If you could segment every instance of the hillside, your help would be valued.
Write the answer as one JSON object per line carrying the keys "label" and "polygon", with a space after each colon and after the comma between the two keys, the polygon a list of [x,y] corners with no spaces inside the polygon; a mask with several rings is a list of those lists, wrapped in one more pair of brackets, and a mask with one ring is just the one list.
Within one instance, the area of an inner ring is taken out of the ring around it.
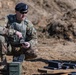
{"label": "hillside", "polygon": [[[25,61],[27,60],[25,60],[23,64],[23,69],[25,72],[25,74],[23,75],[30,75],[39,74],[37,70],[39,69],[37,68],[41,68],[45,66],[46,65],[48,65],[42,60],[65,60],[76,61],[76,0],[4,0],[0,0],[0,16],[1,22],[0,20],[1,24],[0,22],[1,26],[3,23],[3,19],[6,15],[10,13],[14,13],[14,8],[15,4],[17,4],[19,2],[24,2],[29,5],[29,9],[28,16],[27,16],[32,22],[37,30],[38,36],[38,59],[32,60]],[[11,58],[10,55],[9,57],[7,57],[8,62]]]}

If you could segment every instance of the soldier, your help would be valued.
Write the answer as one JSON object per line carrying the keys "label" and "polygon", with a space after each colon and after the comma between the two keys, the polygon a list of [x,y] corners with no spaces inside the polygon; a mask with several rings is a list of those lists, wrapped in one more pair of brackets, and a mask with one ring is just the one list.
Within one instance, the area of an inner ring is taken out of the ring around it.
{"label": "soldier", "polygon": [[[26,18],[28,11],[28,5],[24,3],[19,3],[15,6],[15,10],[16,14],[12,15],[8,15],[5,20],[6,24],[5,28],[3,28],[3,32],[0,33],[1,34],[5,36],[0,36],[0,48],[2,51],[2,61],[5,62],[5,55],[7,52],[8,49],[9,51],[12,47],[12,51],[14,55],[18,55],[22,54],[20,53],[25,54],[25,59],[29,59],[37,57],[36,51],[37,51],[36,47],[37,41],[37,34],[35,28],[34,28],[32,23]],[[19,39],[25,39],[23,40],[26,42],[22,43],[21,47],[20,44],[18,48],[18,46],[13,46],[18,42],[19,44]],[[9,39],[13,36],[14,36],[13,38],[15,39],[13,41]],[[13,35],[17,35],[17,37],[16,37]],[[12,43],[13,43],[15,44],[13,45]]]}

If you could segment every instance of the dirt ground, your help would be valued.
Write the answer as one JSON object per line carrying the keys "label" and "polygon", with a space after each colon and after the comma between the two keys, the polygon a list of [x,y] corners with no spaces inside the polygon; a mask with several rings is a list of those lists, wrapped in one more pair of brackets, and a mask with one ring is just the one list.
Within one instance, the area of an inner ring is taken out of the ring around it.
{"label": "dirt ground", "polygon": [[[43,67],[49,65],[45,62],[48,60],[58,60],[63,61],[61,60],[70,61],[75,61],[76,63],[76,40],[75,42],[76,36],[76,0],[6,0],[2,1],[0,0],[0,25],[6,24],[5,23],[4,21],[3,23],[1,19],[5,16],[10,13],[14,13],[14,8],[15,4],[17,4],[19,2],[24,2],[29,5],[29,8],[28,17],[32,22],[36,28],[38,33],[38,57],[36,59],[28,60],[24,60],[24,62],[22,64],[22,68],[23,74],[21,75],[42,75],[42,74],[43,73],[38,72],[38,69],[43,68]],[[59,38],[58,40],[58,38],[53,38],[52,36],[48,36],[51,38],[47,38],[45,33],[42,32],[44,28],[45,30],[48,25],[48,24],[53,25],[55,26],[53,30],[56,30],[58,32],[57,35]],[[68,39],[73,39],[69,41],[65,39],[62,38],[63,34],[65,34],[66,35]],[[12,60],[12,56],[7,56],[8,63],[9,62],[13,61]],[[59,75],[69,75],[67,74],[56,74]],[[48,74],[43,74],[43,75],[48,75]],[[59,34],[60,31],[60,35],[58,35]],[[51,22],[54,21],[53,23]],[[50,75],[51,75],[53,74],[49,74]],[[65,29],[65,33],[64,31]],[[56,27],[58,28],[55,28]]]}
{"label": "dirt ground", "polygon": [[[24,60],[24,62],[22,64],[22,68],[23,74],[21,75],[42,75],[42,73],[38,72],[38,69],[43,68],[45,67],[43,66],[47,66],[49,65],[45,62],[48,60],[59,60],[63,61],[61,60],[70,61],[76,61],[76,43],[63,40],[57,40],[53,38],[49,39],[44,38],[42,39],[39,38],[38,41],[39,42],[38,45],[38,58],[30,60]],[[12,56],[7,56],[8,63],[9,62],[11,62],[12,58]],[[59,75],[63,75],[63,74],[57,74]],[[49,75],[47,74],[43,73],[46,75]],[[64,75],[68,75],[69,74],[65,74]],[[51,75],[51,73],[49,74]]]}

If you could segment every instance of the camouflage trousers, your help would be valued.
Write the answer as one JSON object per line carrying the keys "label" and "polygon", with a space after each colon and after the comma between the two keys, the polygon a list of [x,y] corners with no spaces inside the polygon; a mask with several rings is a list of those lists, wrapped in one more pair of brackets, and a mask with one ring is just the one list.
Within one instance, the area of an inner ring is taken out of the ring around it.
{"label": "camouflage trousers", "polygon": [[29,47],[31,48],[26,49],[22,47],[12,47],[12,54],[15,56],[20,56],[21,54],[25,54],[25,59],[31,59],[37,57],[37,50],[34,46],[34,48]]}
{"label": "camouflage trousers", "polygon": [[21,54],[25,54],[25,59],[29,59],[37,57],[37,48],[35,47],[31,47],[27,49],[25,49],[21,47],[16,47],[9,45],[8,44],[8,43],[5,38],[4,36],[0,36],[0,54],[2,58],[2,61],[4,59],[2,55],[4,55],[8,54],[9,51],[11,55],[12,54],[14,56],[19,56]]}

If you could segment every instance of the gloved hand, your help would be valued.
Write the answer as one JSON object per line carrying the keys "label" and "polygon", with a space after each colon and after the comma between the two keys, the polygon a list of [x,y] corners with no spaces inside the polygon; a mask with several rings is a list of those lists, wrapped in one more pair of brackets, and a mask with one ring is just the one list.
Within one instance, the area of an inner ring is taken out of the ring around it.
{"label": "gloved hand", "polygon": [[20,38],[22,38],[22,33],[18,31],[17,30],[15,34]]}
{"label": "gloved hand", "polygon": [[28,49],[30,47],[30,43],[28,42],[24,42],[22,45],[23,48]]}

